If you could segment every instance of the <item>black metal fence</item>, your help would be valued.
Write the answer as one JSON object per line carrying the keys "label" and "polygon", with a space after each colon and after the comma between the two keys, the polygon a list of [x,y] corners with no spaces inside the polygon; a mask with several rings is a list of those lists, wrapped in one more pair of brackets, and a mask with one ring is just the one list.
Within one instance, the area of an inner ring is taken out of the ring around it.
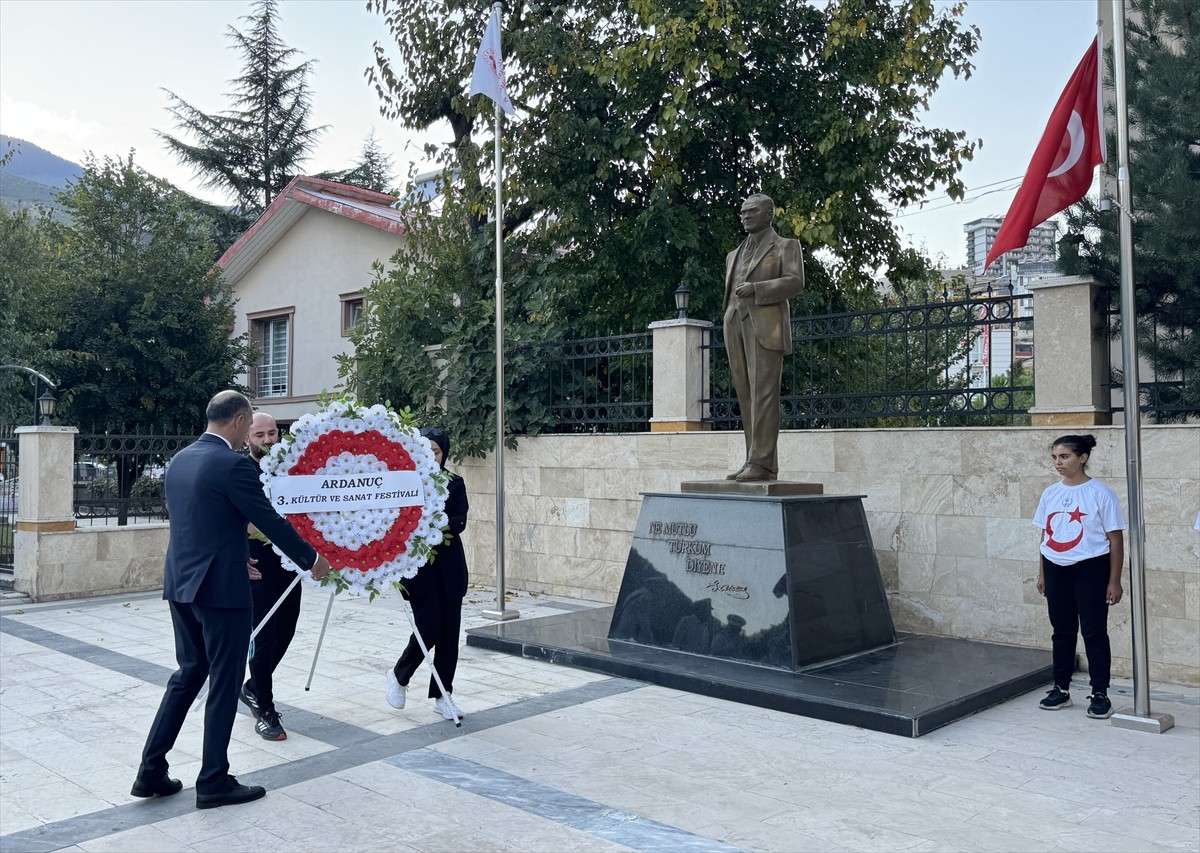
{"label": "black metal fence", "polygon": [[[792,318],[794,353],[785,359],[781,398],[783,428],[1006,425],[1028,423],[1028,410],[1033,402],[1032,342],[1033,338],[1032,297],[1004,291],[957,298],[947,293],[940,301],[924,304],[892,304],[872,311],[831,313]],[[708,332],[705,345],[711,352],[710,398],[704,400],[707,421],[719,430],[740,427],[736,398],[732,388],[722,329],[716,325]]]}
{"label": "black metal fence", "polygon": [[615,432],[647,431],[652,413],[652,332],[642,332],[567,340],[546,352],[546,368],[549,378],[547,408],[550,414],[549,425],[542,431],[552,433]]}
{"label": "black metal fence", "polygon": [[18,501],[18,445],[14,426],[0,424],[0,588],[11,588],[11,577],[14,561],[14,537],[15,519],[19,508]]}
{"label": "black metal fence", "polygon": [[[1139,406],[1144,419],[1154,423],[1165,423],[1200,419],[1200,317],[1185,315],[1186,307],[1181,299],[1156,306],[1154,311],[1139,317]],[[1109,293],[1107,314],[1110,364],[1110,404],[1113,412],[1124,412],[1124,383],[1120,331],[1121,325],[1119,293],[1115,287]],[[1145,342],[1154,342],[1149,350]]]}
{"label": "black metal fence", "polygon": [[174,454],[195,440],[195,436],[80,434],[75,439],[74,486],[74,514],[81,522],[125,525],[133,521],[149,522],[166,520],[167,514],[163,493],[163,477],[166,466]]}

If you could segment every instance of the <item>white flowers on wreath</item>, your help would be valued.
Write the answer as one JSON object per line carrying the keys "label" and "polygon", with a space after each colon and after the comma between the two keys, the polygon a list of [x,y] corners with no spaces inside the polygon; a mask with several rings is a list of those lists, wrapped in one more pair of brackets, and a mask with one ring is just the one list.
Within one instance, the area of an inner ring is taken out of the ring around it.
{"label": "white flowers on wreath", "polygon": [[[402,529],[412,522],[412,512],[401,518],[402,512],[411,508],[397,507],[307,513],[308,524],[295,515],[289,517],[305,539],[335,567],[325,582],[314,581],[308,569],[299,567],[272,544],[287,569],[298,572],[309,586],[331,583],[353,595],[369,595],[373,600],[388,584],[399,588],[404,579],[411,578],[431,559],[434,547],[442,542],[449,522],[444,511],[449,477],[435,461],[430,443],[421,436],[408,409],[399,414],[383,404],[363,408],[344,398],[329,402],[319,413],[302,415],[260,461],[260,479],[269,495],[271,480],[297,473],[343,476],[376,473],[396,469],[396,463],[407,455],[421,480],[424,497],[419,519],[405,538]],[[306,454],[320,438],[328,448],[332,433],[346,434],[332,442],[332,449],[343,448],[320,459],[306,459]],[[400,523],[401,531],[392,531]]]}

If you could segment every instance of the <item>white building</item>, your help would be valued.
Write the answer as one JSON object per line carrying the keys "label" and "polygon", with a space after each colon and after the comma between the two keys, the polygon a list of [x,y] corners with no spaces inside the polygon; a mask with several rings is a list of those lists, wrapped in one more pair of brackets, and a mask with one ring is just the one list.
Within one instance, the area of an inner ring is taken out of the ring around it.
{"label": "white building", "polygon": [[[1052,219],[1037,226],[1031,231],[1026,246],[1003,254],[993,264],[987,273],[1001,277],[1011,274],[1011,265],[1035,262],[1054,262],[1056,257],[1057,225]],[[983,275],[985,260],[994,243],[1004,217],[993,216],[974,220],[965,224],[962,228],[966,234],[966,266],[977,275]]]}
{"label": "white building", "polygon": [[406,227],[402,213],[391,207],[396,197],[322,179],[299,177],[293,180],[267,209],[218,262],[238,301],[233,336],[246,333],[262,355],[243,381],[250,389],[255,406],[285,424],[314,409],[320,395],[339,390],[337,355],[350,353],[349,335],[364,309],[362,290],[373,281],[373,263],[387,263],[405,239]]}

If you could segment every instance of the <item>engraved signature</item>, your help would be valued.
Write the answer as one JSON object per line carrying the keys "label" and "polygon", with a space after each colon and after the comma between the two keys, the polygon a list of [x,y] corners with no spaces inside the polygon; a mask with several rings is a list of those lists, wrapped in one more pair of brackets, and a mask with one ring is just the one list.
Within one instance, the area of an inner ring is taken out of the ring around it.
{"label": "engraved signature", "polygon": [[731,598],[745,600],[750,598],[750,594],[747,586],[729,584],[714,580],[705,587],[710,591],[716,593],[721,593]]}

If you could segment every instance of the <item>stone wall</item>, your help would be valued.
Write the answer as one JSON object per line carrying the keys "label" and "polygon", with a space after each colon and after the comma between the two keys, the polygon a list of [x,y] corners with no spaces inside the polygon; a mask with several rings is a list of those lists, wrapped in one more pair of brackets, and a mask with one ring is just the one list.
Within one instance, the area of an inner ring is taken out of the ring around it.
{"label": "stone wall", "polygon": [[[160,589],[163,584],[163,562],[168,540],[169,525],[161,523],[122,527],[79,528],[68,532],[50,532],[16,531],[16,558],[15,573],[18,589],[38,602],[109,594],[128,593]],[[27,560],[37,560],[36,566],[24,565]]]}
{"label": "stone wall", "polygon": [[[780,437],[782,479],[824,483],[826,493],[862,494],[897,629],[1049,648],[1050,632],[1043,601],[1035,589],[1039,533],[1030,522],[1042,490],[1054,480],[1048,445],[1063,427],[787,431]],[[643,491],[678,491],[680,480],[716,478],[740,466],[744,455],[742,433],[691,432],[674,434],[572,435],[520,439],[518,450],[506,452],[506,579],[508,587],[601,601],[615,601]],[[1152,678],[1200,685],[1200,534],[1191,528],[1200,505],[1200,426],[1144,426],[1142,431],[1149,646]],[[491,458],[461,464],[472,507],[464,542],[474,580],[493,584],[495,543],[494,462]],[[1096,426],[1074,430],[1094,433],[1099,442],[1088,470],[1125,498],[1123,431],[1118,427]],[[1126,600],[1114,610],[1110,622],[1116,674],[1130,674],[1129,572],[1125,576]]]}

